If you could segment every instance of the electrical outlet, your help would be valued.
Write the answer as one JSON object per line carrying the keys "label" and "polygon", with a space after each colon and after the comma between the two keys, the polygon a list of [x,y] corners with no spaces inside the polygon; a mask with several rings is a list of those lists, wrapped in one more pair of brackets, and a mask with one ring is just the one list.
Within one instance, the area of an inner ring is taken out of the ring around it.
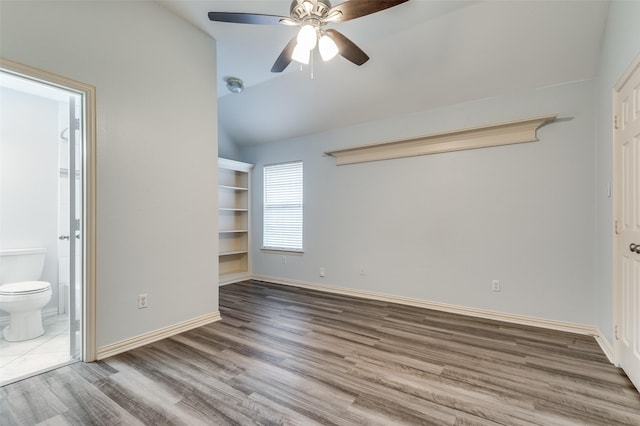
{"label": "electrical outlet", "polygon": [[359,274],[361,275],[365,275],[365,268],[364,266],[360,266],[359,270]]}
{"label": "electrical outlet", "polygon": [[493,280],[492,283],[492,291],[497,292],[501,291],[500,281],[498,280]]}
{"label": "electrical outlet", "polygon": [[138,309],[147,308],[148,298],[147,299],[147,294],[140,294],[138,297]]}
{"label": "electrical outlet", "polygon": [[319,272],[319,276],[321,277],[325,277],[326,272],[324,267],[320,267]]}
{"label": "electrical outlet", "polygon": [[285,264],[287,263],[287,259],[286,256],[282,256],[281,262],[283,263],[281,264]]}

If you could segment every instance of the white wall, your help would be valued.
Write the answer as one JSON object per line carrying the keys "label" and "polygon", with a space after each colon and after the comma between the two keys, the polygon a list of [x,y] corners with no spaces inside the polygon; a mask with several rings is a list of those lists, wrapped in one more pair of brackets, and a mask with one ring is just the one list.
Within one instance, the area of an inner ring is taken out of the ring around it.
{"label": "white wall", "polygon": [[[4,57],[94,85],[97,89],[97,344],[99,347],[218,311],[217,266],[217,126],[215,41],[155,3],[147,1],[61,2],[4,2],[0,4],[0,49]],[[137,310],[137,296],[141,293],[148,293],[149,309]]]}
{"label": "white wall", "polygon": [[0,131],[0,248],[7,249],[45,247],[47,251],[41,279],[51,283],[53,294],[48,306],[53,307],[57,306],[58,278],[58,181],[59,171],[58,160],[59,128],[58,124],[59,106],[57,101],[7,88],[0,88],[0,116],[1,120]]}
{"label": "white wall", "polygon": [[[253,274],[344,287],[595,326],[595,312],[594,125],[595,85],[587,81],[478,101],[360,125],[266,146],[257,146],[244,150],[244,160],[257,164],[253,181]],[[322,155],[327,150],[543,115],[556,112],[562,119],[538,130],[539,142],[337,167],[333,158]],[[282,264],[280,255],[261,252],[262,200],[262,165],[300,159],[304,161],[305,216],[304,256],[288,256],[286,264]],[[491,292],[491,279],[500,279],[503,291]],[[319,267],[326,267],[326,278],[319,278]],[[365,276],[359,276],[359,266],[365,266]]]}
{"label": "white wall", "polygon": [[597,117],[596,174],[597,253],[597,322],[599,328],[610,342],[613,342],[613,292],[612,245],[613,211],[612,199],[607,196],[607,187],[612,181],[613,145],[612,114],[612,91],[615,84],[640,51],[640,1],[611,1],[601,54],[601,60],[598,74]]}

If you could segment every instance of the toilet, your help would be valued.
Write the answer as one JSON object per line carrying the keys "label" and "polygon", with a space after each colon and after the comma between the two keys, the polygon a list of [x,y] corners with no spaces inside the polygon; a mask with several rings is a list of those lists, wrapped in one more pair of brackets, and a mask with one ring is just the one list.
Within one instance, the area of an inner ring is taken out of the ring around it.
{"label": "toilet", "polygon": [[42,319],[42,308],[50,301],[52,293],[50,282],[39,281],[44,265],[46,249],[42,248],[30,248],[28,249],[20,249],[0,250],[0,309],[10,314],[10,323],[3,331],[3,336],[7,341],[14,342],[32,339],[44,334]]}

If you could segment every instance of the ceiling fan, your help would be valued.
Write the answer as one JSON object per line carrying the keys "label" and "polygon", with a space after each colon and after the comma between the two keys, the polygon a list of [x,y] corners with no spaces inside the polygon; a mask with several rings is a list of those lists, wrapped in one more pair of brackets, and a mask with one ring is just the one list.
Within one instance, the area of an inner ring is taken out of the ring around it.
{"label": "ceiling fan", "polygon": [[354,43],[341,33],[333,29],[323,29],[327,24],[346,21],[364,16],[396,6],[409,0],[382,1],[372,0],[351,0],[333,7],[329,0],[293,0],[290,7],[290,17],[262,14],[223,12],[209,12],[208,16],[211,21],[234,23],[273,25],[281,24],[301,27],[298,34],[289,42],[276,60],[271,70],[275,73],[282,72],[293,60],[308,65],[313,50],[317,46],[323,60],[327,61],[339,54],[356,65],[361,65],[369,60],[368,55]]}

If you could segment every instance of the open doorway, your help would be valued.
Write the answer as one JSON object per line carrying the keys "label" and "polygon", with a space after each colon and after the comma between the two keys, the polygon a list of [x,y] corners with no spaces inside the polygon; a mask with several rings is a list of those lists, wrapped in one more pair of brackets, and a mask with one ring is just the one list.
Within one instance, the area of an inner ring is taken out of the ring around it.
{"label": "open doorway", "polygon": [[92,170],[93,146],[92,124],[93,88],[3,59],[0,68],[0,255],[0,383],[5,384],[79,360],[92,360],[93,252],[93,174],[87,173]]}

